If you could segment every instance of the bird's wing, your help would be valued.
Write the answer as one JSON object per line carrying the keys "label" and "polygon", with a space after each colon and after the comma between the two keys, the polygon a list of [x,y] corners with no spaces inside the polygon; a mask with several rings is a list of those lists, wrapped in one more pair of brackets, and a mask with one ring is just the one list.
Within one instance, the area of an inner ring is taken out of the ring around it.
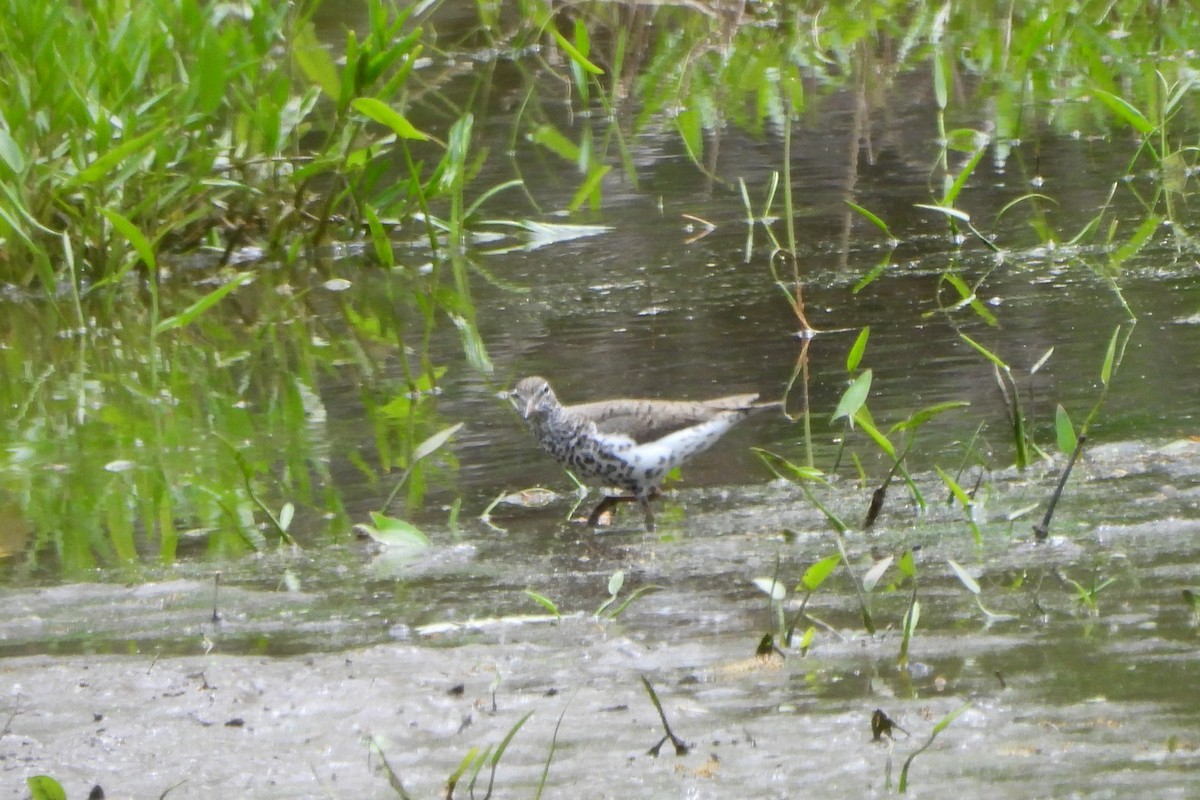
{"label": "bird's wing", "polygon": [[755,408],[756,394],[744,394],[719,398],[708,401],[616,400],[566,406],[565,411],[594,423],[599,433],[624,434],[640,444],[656,440],[687,427],[699,424],[731,411],[742,411],[748,413]]}

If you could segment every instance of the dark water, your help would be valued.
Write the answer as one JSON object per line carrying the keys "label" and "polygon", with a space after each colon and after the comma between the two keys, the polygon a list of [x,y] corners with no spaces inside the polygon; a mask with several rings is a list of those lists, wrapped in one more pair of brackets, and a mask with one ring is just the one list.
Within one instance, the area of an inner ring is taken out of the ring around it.
{"label": "dark water", "polygon": [[[946,452],[983,423],[984,441],[998,466],[1013,458],[1005,407],[991,364],[958,338],[946,315],[937,312],[940,274],[951,269],[972,285],[999,323],[989,327],[967,310],[953,314],[955,324],[1011,365],[1036,436],[1046,445],[1056,404],[1064,405],[1078,425],[1099,398],[1101,365],[1115,327],[1126,320],[1114,283],[1138,319],[1117,376],[1091,430],[1094,438],[1171,437],[1194,431],[1200,385],[1197,375],[1200,280],[1194,259],[1174,246],[1169,226],[1113,281],[1104,275],[1109,256],[1097,250],[1037,245],[1019,225],[1001,224],[994,236],[1005,250],[1003,263],[975,241],[956,247],[938,214],[913,211],[913,202],[928,202],[928,166],[901,170],[886,148],[877,148],[876,162],[851,196],[825,173],[830,164],[813,156],[792,160],[798,202],[799,265],[807,319],[819,332],[808,351],[815,446],[826,455],[842,432],[828,421],[848,380],[844,360],[860,328],[872,327],[863,366],[874,370],[871,410],[880,424],[895,423],[918,408],[940,402],[967,400],[971,408],[945,415],[922,432],[916,460]],[[488,495],[535,472],[541,480],[555,476],[491,392],[525,374],[543,374],[571,402],[614,396],[703,397],[742,390],[780,398],[800,352],[796,318],[769,273],[769,250],[759,225],[748,260],[744,248],[748,229],[738,193],[728,185],[705,191],[692,179],[667,182],[681,156],[665,141],[643,143],[667,151],[648,169],[657,194],[622,194],[619,185],[593,220],[612,229],[599,236],[527,253],[478,258],[489,271],[530,291],[517,295],[478,285],[479,319],[498,369],[493,384],[460,369],[446,376],[446,416],[469,421],[458,443],[463,455],[462,481]],[[1097,210],[1107,193],[1106,176],[1065,166],[1094,156],[1097,144],[1068,140],[1040,143],[1041,164],[1056,195],[1092,199],[1059,224],[1071,232]],[[801,429],[783,421],[763,422],[752,435],[739,429],[731,445],[688,472],[703,480],[719,470],[728,482],[752,482],[762,475],[740,445],[749,442],[794,453]],[[778,163],[781,142],[745,140],[731,134],[722,146],[729,176],[744,176],[755,199]],[[968,195],[978,221],[1029,187],[1026,177],[984,170]],[[853,286],[889,252],[880,231],[842,205],[848,195],[907,233],[880,278],[856,294]],[[793,148],[805,154],[842,152],[819,134],[799,130]],[[717,229],[696,242],[684,212],[715,222]],[[1028,371],[1053,347],[1053,354],[1033,377]],[[941,302],[950,306],[958,297],[943,284]],[[836,119],[814,127],[837,131]]]}

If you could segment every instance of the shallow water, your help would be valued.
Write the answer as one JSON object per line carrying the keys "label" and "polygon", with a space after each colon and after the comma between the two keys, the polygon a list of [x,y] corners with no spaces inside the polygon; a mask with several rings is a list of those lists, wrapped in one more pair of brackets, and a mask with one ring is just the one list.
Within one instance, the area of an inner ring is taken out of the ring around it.
{"label": "shallow water", "polygon": [[[790,590],[809,563],[836,550],[831,536],[790,484],[681,490],[674,499],[688,510],[661,539],[628,529],[597,535],[534,510],[513,511],[500,531],[477,522],[403,566],[366,547],[273,557],[225,571],[216,599],[222,621],[213,624],[213,581],[200,574],[129,587],[87,584],[4,593],[5,606],[21,612],[0,622],[11,717],[0,747],[9,774],[38,764],[81,793],[94,783],[135,797],[179,784],[172,795],[201,798],[216,790],[265,797],[315,796],[322,793],[388,796],[366,739],[373,738],[414,796],[433,796],[470,748],[497,744],[523,715],[533,713],[499,763],[501,796],[530,796],[549,757],[549,790],[590,787],[588,797],[887,796],[903,764],[945,715],[971,704],[911,766],[910,787],[919,796],[983,796],[1000,785],[1016,796],[1124,797],[1136,788],[1159,797],[1188,797],[1200,752],[1193,721],[1199,711],[1192,682],[1198,622],[1179,592],[1196,584],[1200,443],[1098,446],[1079,465],[1048,542],[1029,542],[1030,515],[1010,524],[1008,514],[1049,493],[1055,470],[998,476],[981,520],[983,547],[964,535],[958,513],[935,504],[919,515],[898,496],[871,532],[850,534],[847,547],[856,572],[905,547],[915,550],[921,612],[906,669],[899,669],[900,623],[912,589],[892,568],[869,597],[879,631],[868,636],[846,576],[839,572],[810,599],[806,612],[819,623],[811,647],[761,660],[753,651],[773,617],[752,579],[776,574]],[[654,584],[615,620],[593,616],[616,570],[626,572],[624,593]],[[653,683],[672,727],[692,750],[678,757],[669,743],[656,759],[645,754],[663,734],[640,679]],[[879,707],[902,728],[891,742],[872,742],[869,717]],[[828,490],[826,500],[837,510],[861,507],[865,492],[846,483]],[[1067,582],[1110,579],[1090,615]],[[978,580],[988,621],[946,561],[962,564]],[[563,617],[550,617],[523,592],[528,586],[557,601]],[[279,591],[287,573],[303,590]],[[918,476],[931,499],[935,484]]]}

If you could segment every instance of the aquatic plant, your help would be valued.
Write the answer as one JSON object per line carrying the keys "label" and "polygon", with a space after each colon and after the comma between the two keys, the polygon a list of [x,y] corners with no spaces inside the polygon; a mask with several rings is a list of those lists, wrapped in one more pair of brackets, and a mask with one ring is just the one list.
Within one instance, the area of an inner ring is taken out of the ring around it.
{"label": "aquatic plant", "polygon": [[[369,478],[399,468],[409,508],[420,508],[429,481],[454,465],[443,446],[450,435],[430,402],[443,369],[432,362],[429,343],[440,318],[454,324],[471,365],[486,373],[492,367],[479,331],[460,247],[470,216],[503,185],[468,203],[466,187],[479,162],[471,147],[472,116],[460,114],[444,141],[418,130],[405,116],[413,72],[426,43],[411,6],[399,10],[371,1],[362,30],[344,33],[341,62],[316,35],[315,3],[215,5],[176,0],[161,4],[91,3],[82,6],[9,3],[0,15],[0,46],[6,54],[0,150],[0,279],[29,293],[27,306],[6,312],[6,376],[0,390],[20,410],[9,422],[10,440],[24,442],[5,470],[5,489],[19,498],[35,535],[26,554],[30,571],[50,553],[67,573],[148,559],[168,564],[198,542],[208,554],[225,557],[295,539],[315,504],[333,527],[350,527],[310,421],[322,414],[318,375],[340,363],[361,369],[365,412],[374,419],[376,468],[353,452],[349,456]],[[389,230],[421,213],[435,265],[425,274],[407,265],[377,291],[358,297],[344,278],[333,276],[331,243],[362,243],[364,230],[378,262],[397,268]],[[401,388],[375,388],[384,381],[364,348],[396,348]],[[86,442],[65,471],[45,468],[63,459],[61,442]],[[319,310],[322,300],[340,295],[341,327]],[[396,157],[403,157],[409,180],[393,181]],[[304,271],[279,272],[304,254]],[[46,365],[31,383],[25,364]],[[45,316],[38,304],[61,308]],[[265,448],[268,438],[290,446]],[[242,317],[224,316],[232,303]]]}

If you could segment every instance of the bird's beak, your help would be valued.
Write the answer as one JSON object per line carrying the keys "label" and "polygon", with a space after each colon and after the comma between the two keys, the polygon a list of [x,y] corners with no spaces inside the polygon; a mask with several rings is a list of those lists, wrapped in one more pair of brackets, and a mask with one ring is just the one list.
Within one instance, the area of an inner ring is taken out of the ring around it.
{"label": "bird's beak", "polygon": [[501,397],[507,399],[521,415],[523,419],[528,419],[533,411],[533,399],[531,398],[523,402],[514,389],[509,391],[500,393]]}

